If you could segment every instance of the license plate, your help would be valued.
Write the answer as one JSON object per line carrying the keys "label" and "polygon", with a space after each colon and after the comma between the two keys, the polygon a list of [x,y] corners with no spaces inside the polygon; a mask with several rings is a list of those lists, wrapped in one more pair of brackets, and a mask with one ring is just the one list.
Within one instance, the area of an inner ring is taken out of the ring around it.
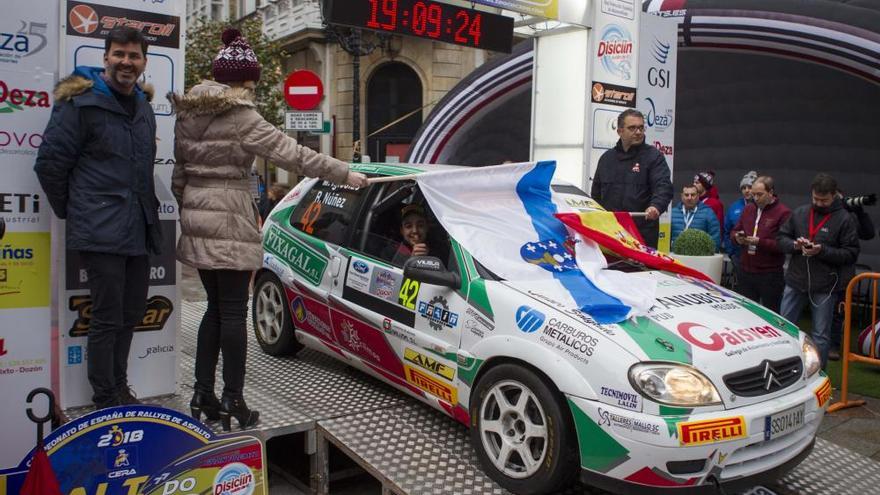
{"label": "license plate", "polygon": [[805,405],[800,405],[765,417],[764,440],[770,440],[778,438],[798,430],[804,425]]}

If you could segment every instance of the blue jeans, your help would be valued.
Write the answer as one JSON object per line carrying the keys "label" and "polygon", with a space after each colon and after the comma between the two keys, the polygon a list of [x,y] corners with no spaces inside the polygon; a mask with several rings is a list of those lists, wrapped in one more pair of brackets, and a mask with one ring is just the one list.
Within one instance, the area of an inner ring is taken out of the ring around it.
{"label": "blue jeans", "polygon": [[834,309],[837,302],[837,295],[833,294],[813,292],[809,294],[786,285],[782,296],[781,310],[782,316],[796,325],[803,309],[808,303],[811,307],[812,319],[812,338],[819,349],[822,369],[825,369],[831,344],[830,333]]}

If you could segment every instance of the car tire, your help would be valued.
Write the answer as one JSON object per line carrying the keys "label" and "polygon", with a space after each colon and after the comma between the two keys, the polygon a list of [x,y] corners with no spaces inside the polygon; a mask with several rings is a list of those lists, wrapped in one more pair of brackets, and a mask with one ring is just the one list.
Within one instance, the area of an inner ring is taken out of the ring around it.
{"label": "car tire", "polygon": [[[577,443],[571,416],[560,393],[542,376],[523,365],[505,363],[492,368],[480,378],[473,391],[470,401],[470,432],[471,442],[486,473],[508,491],[521,495],[540,495],[558,492],[571,484],[579,470]],[[523,457],[531,455],[530,463]]]}
{"label": "car tire", "polygon": [[267,271],[260,274],[255,283],[252,301],[252,315],[254,334],[261,348],[265,353],[275,356],[294,354],[304,347],[295,339],[294,328],[284,288],[277,276]]}

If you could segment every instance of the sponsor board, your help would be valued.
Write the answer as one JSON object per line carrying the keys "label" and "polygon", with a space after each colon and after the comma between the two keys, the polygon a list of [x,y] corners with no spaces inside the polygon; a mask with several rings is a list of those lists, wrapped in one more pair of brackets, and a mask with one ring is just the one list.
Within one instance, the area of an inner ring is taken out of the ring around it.
{"label": "sponsor board", "polygon": [[[54,58],[57,41],[57,29],[50,29],[46,18],[33,14],[26,18],[9,16],[4,20],[0,22],[0,62],[6,69],[21,70],[28,70],[34,68],[51,71],[50,61]],[[20,13],[27,9],[22,6],[9,5],[4,1],[8,13]]]}
{"label": "sponsor board", "polygon": [[50,234],[46,232],[7,232],[0,241],[0,309],[43,307],[50,306]]}
{"label": "sponsor board", "polygon": [[[81,494],[89,493],[163,495],[194,493],[220,495],[265,495],[268,491],[264,446],[259,439],[247,434],[216,436],[207,426],[177,411],[154,406],[113,407],[97,411],[65,424],[48,435],[45,440],[45,449],[62,493]],[[20,490],[32,458],[30,453],[14,468],[0,471],[0,487],[11,489],[10,494]]]}
{"label": "sponsor board", "polygon": [[645,120],[648,131],[653,131],[658,133],[662,133],[671,128],[674,120],[674,110],[667,108],[658,111],[654,98],[648,97],[644,99],[647,104],[645,115]]}
{"label": "sponsor board", "polygon": [[448,380],[452,381],[455,373],[455,369],[440,362],[432,358],[419,353],[407,347],[404,352],[404,358],[405,360]]}
{"label": "sponsor board", "polygon": [[609,83],[593,82],[591,93],[591,98],[594,103],[603,103],[611,105],[626,107],[634,107],[636,103],[636,89],[628,87],[616,85]]}
{"label": "sponsor board", "polygon": [[[18,111],[26,111],[32,108],[38,108],[49,109],[52,105],[49,91],[24,85],[20,87],[14,82],[9,81],[5,79],[0,79],[0,114],[11,113]],[[2,56],[2,49],[0,49],[0,56]]]}
{"label": "sponsor board", "polygon": [[633,37],[626,26],[616,23],[609,23],[599,29],[599,40],[596,51],[597,67],[614,80],[629,82],[635,80],[634,67],[634,44]]}
{"label": "sponsor board", "polygon": [[265,236],[263,245],[266,250],[277,256],[295,272],[313,285],[319,285],[322,279],[328,263],[326,259],[301,241],[273,225],[269,229]]}
{"label": "sponsor board", "polygon": [[717,352],[729,348],[724,352],[728,356],[738,355],[745,352],[774,345],[781,345],[788,342],[786,335],[781,331],[771,326],[767,325],[736,329],[725,328],[721,331],[715,331],[698,323],[684,322],[677,325],[677,331],[685,340],[694,345],[705,350]]}
{"label": "sponsor board", "polygon": [[739,439],[747,437],[747,432],[744,416],[739,416],[735,417],[676,423],[681,446],[691,446],[715,443]]}
{"label": "sponsor board", "polygon": [[613,149],[619,138],[617,134],[617,118],[621,111],[609,108],[596,108],[593,113],[593,134],[592,147],[596,149]]}
{"label": "sponsor board", "polygon": [[636,411],[641,411],[641,397],[637,394],[633,392],[628,392],[622,391],[608,387],[603,386],[599,388],[600,395],[612,399],[614,404],[623,408]]}
{"label": "sponsor board", "polygon": [[673,146],[665,144],[658,140],[654,140],[652,144],[657,149],[665,156],[672,156],[674,153]]}
{"label": "sponsor board", "polygon": [[372,268],[372,274],[369,278],[369,293],[379,298],[397,304],[403,277],[400,273],[380,267],[376,266]]}
{"label": "sponsor board", "polygon": [[429,302],[421,301],[418,302],[418,312],[422,317],[427,319],[430,327],[436,331],[440,331],[444,328],[454,328],[457,326],[459,317],[458,313],[450,312],[448,302],[443,296],[434,296]]}
{"label": "sponsor board", "polygon": [[7,225],[7,228],[11,229],[19,226],[25,224],[40,224],[42,216],[41,213],[42,202],[40,193],[34,192],[22,192],[0,191],[0,214]]}
{"label": "sponsor board", "polygon": [[[174,308],[173,303],[169,298],[162,295],[154,295],[148,298],[145,314],[139,324],[135,326],[134,332],[162,331],[172,315]],[[92,317],[92,301],[90,295],[74,295],[69,298],[68,309],[77,314],[68,332],[70,337],[84,337],[88,335]]]}
{"label": "sponsor board", "polygon": [[160,46],[170,48],[179,48],[180,28],[180,17],[91,3],[68,1],[67,6],[67,35],[93,38],[104,40],[111,30],[118,27],[130,27],[140,30],[150,45]]}
{"label": "sponsor board", "polygon": [[635,0],[600,0],[601,4],[600,5],[601,11],[606,14],[630,20],[634,20],[635,16]]}
{"label": "sponsor board", "polygon": [[132,353],[132,355],[136,355],[138,359],[146,359],[154,357],[163,354],[174,352],[175,349],[173,344],[169,344],[167,345],[152,345],[145,348],[141,351],[136,353]]}
{"label": "sponsor board", "polygon": [[658,435],[665,430],[665,426],[661,427],[661,425],[615,413],[601,408],[598,408],[599,422],[599,426],[603,426],[616,427],[634,432],[643,433],[654,435]]}
{"label": "sponsor board", "polygon": [[821,385],[814,391],[818,407],[821,408],[825,406],[828,403],[832,396],[832,388],[830,380],[831,379],[825,378]]}
{"label": "sponsor board", "polygon": [[404,365],[406,380],[411,384],[433,396],[437,397],[446,402],[453,405],[457,404],[457,389],[445,383],[439,381],[427,375],[408,365]]}

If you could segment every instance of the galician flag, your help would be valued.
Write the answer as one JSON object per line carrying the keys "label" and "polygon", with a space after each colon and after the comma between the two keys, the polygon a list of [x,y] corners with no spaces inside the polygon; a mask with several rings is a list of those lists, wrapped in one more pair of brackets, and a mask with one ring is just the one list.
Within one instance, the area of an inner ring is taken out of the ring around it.
{"label": "galician flag", "polygon": [[[607,270],[604,257],[595,243],[572,238],[567,228],[554,214],[574,212],[561,201],[554,202],[550,185],[555,169],[555,161],[533,162],[458,170],[445,170],[419,174],[416,179],[433,212],[446,230],[453,237],[486,268],[513,285],[537,291],[566,305],[583,310],[600,323],[615,323],[632,316],[647,314],[653,304],[654,287],[643,279],[637,285],[628,280],[626,274]],[[584,243],[575,255],[574,243]]]}

